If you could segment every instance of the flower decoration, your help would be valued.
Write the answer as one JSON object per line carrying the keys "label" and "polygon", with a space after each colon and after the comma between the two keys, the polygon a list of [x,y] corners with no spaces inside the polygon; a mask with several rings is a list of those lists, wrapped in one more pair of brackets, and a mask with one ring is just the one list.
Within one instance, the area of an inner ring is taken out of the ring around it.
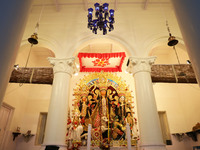
{"label": "flower decoration", "polygon": [[95,63],[94,64],[94,66],[99,66],[104,67],[108,65],[110,65],[109,60],[109,58],[103,58],[99,59],[99,58],[91,62]]}

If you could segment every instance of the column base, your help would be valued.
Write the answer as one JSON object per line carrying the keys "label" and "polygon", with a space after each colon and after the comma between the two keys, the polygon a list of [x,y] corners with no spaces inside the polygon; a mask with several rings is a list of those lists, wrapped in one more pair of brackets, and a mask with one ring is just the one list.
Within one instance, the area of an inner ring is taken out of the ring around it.
{"label": "column base", "polygon": [[165,145],[140,145],[139,148],[139,150],[167,150]]}

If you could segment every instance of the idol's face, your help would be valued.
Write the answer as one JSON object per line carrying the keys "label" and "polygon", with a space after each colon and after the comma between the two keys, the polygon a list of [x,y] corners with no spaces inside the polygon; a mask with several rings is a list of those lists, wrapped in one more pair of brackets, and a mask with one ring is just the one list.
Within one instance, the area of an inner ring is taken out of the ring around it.
{"label": "idol's face", "polygon": [[82,98],[83,99],[81,100],[85,102],[87,98],[85,97],[87,96],[83,96]]}
{"label": "idol's face", "polygon": [[106,90],[101,90],[101,95],[104,96],[106,95]]}
{"label": "idol's face", "polygon": [[124,101],[125,99],[124,95],[123,97],[122,95],[120,98],[121,101]]}

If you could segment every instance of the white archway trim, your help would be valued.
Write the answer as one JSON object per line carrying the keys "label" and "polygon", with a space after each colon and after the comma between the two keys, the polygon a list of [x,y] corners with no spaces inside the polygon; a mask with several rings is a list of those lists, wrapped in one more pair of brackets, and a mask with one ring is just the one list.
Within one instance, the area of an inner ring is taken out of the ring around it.
{"label": "white archway trim", "polygon": [[[58,52],[64,49],[59,42],[50,36],[49,35],[39,34],[38,39],[38,44],[37,46],[43,47],[47,48],[53,52],[54,52],[55,56],[57,56]],[[25,45],[29,44],[28,39],[30,36],[28,37],[29,36],[25,36],[28,38],[24,38],[21,43],[20,47],[24,46]]]}
{"label": "white archway trim", "polygon": [[[147,54],[146,55],[148,56],[154,48],[158,47],[159,46],[165,45],[168,46],[167,44],[168,40],[169,37],[167,36],[162,36],[160,37],[155,39],[150,42],[147,48]],[[177,38],[179,42],[176,46],[177,47],[178,47],[183,50],[186,51],[186,49],[183,39],[179,37],[175,37]]]}
{"label": "white archway trim", "polygon": [[89,44],[100,43],[101,43],[101,41],[106,39],[107,41],[116,43],[118,45],[123,48],[124,48],[124,49],[127,53],[128,55],[133,56],[134,56],[136,52],[135,52],[134,48],[133,48],[125,41],[121,39],[116,37],[116,36],[107,35],[106,37],[103,35],[94,35],[90,36],[87,36],[83,38],[78,42],[77,43],[75,47],[73,49],[73,55],[77,54],[77,52],[81,50],[83,48]]}

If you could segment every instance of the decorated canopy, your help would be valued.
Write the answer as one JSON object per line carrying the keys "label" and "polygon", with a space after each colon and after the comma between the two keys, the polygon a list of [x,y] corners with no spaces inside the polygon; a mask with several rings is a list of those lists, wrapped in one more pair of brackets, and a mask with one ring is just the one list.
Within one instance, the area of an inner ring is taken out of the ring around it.
{"label": "decorated canopy", "polygon": [[121,72],[122,70],[122,66],[125,56],[125,52],[119,52],[117,53],[80,53],[78,54],[80,65],[80,72],[102,72],[100,71],[109,72]]}

